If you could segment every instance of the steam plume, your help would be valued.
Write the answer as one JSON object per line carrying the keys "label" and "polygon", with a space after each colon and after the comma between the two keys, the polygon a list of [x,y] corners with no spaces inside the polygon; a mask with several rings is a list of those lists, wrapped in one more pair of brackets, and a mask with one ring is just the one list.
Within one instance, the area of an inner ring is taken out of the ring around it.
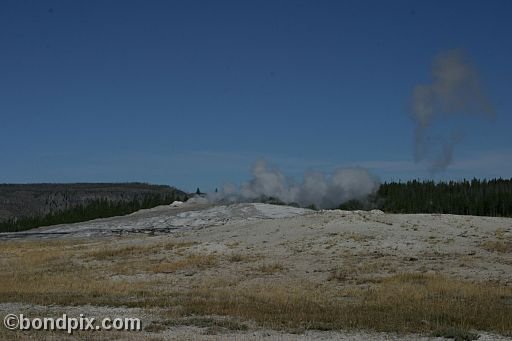
{"label": "steam plume", "polygon": [[332,208],[351,199],[361,199],[375,192],[379,186],[379,181],[364,168],[339,168],[331,174],[326,174],[319,172],[307,172],[302,182],[298,183],[287,177],[277,168],[269,165],[263,160],[259,160],[252,166],[252,179],[240,186],[239,191],[234,185],[227,185],[215,198],[234,201],[259,199],[263,196],[276,198],[286,203],[296,203],[302,206],[314,205],[319,208]]}
{"label": "steam plume", "polygon": [[464,53],[460,50],[451,50],[438,55],[434,60],[432,67],[432,84],[422,84],[415,86],[412,96],[412,116],[415,122],[415,161],[427,160],[430,164],[431,170],[435,172],[446,169],[453,159],[454,147],[462,138],[453,132],[448,136],[431,139],[430,135],[433,123],[438,122],[447,126],[449,116],[456,116],[461,120],[470,115],[493,116],[494,109],[482,90],[477,70],[467,59]]}

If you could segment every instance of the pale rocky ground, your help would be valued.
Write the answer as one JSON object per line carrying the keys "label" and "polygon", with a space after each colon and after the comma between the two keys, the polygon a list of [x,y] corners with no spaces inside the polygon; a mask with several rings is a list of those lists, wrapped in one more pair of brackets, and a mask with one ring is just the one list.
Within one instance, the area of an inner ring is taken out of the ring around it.
{"label": "pale rocky ground", "polygon": [[[0,243],[10,240],[25,239],[45,239],[87,238],[91,240],[108,240],[119,245],[135,245],[170,239],[186,240],[195,242],[187,252],[221,255],[239,254],[255,258],[250,262],[240,262],[235,271],[230,267],[201,270],[181,270],[171,274],[137,274],[120,275],[114,279],[137,279],[141,276],[167,279],[176,287],[188,287],[199,281],[223,277],[226,281],[235,280],[243,272],[248,285],[255,281],[308,281],[314,283],[325,283],[336,269],[343,269],[346,279],[355,286],[368,285],[357,281],[362,277],[378,278],[402,272],[438,273],[472,281],[489,280],[512,287],[512,253],[502,253],[484,248],[485,242],[512,240],[512,219],[468,216],[417,214],[385,214],[379,211],[314,211],[291,207],[260,204],[238,204],[226,206],[213,206],[206,203],[186,203],[177,207],[163,206],[134,213],[128,216],[97,220],[90,222],[42,228],[21,233],[0,234]],[[204,328],[193,326],[174,326],[158,333],[141,332],[146,336],[168,339],[207,340],[328,340],[332,339],[347,340],[418,340],[437,339],[418,335],[399,335],[360,331],[308,331],[298,334],[263,329],[255,325],[245,331],[230,331],[217,335],[205,335]],[[41,306],[5,302],[0,305],[1,316],[14,311],[82,313],[86,311],[88,316],[137,316],[146,322],[157,318],[158,312],[136,308],[112,308],[88,306],[69,307],[65,306]],[[278,262],[284,270],[265,277],[253,276],[255,267],[269,261]],[[481,340],[500,340],[506,337],[479,332]],[[119,339],[140,339],[141,334],[120,334]]]}

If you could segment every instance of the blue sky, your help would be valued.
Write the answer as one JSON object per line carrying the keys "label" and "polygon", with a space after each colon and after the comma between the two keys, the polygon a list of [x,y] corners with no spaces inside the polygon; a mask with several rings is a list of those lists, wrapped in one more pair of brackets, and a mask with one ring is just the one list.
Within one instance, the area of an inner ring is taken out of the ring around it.
{"label": "blue sky", "polygon": [[[0,5],[0,182],[139,181],[170,184],[192,191],[197,186],[208,191],[227,182],[237,183],[248,178],[251,164],[260,157],[268,160],[294,178],[311,169],[330,172],[338,166],[366,166],[383,180],[419,178],[454,179],[465,177],[512,177],[511,98],[512,80],[511,1],[3,1]],[[408,111],[412,89],[416,84],[429,83],[432,59],[441,52],[456,48],[463,49],[479,70],[481,81],[496,110],[495,119],[469,118],[461,124],[463,139],[456,147],[453,163],[444,172],[431,174],[423,163],[415,164],[413,153],[414,125]]]}

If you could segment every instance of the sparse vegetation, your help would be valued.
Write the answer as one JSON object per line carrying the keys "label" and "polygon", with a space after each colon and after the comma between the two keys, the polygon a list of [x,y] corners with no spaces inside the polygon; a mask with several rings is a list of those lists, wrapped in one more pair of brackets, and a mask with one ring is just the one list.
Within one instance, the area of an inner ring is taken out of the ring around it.
{"label": "sparse vegetation", "polygon": [[110,260],[118,258],[120,259],[124,259],[136,256],[146,257],[155,254],[163,252],[161,251],[187,248],[195,244],[195,242],[165,242],[146,245],[148,244],[139,244],[105,248],[101,249],[96,249],[87,254],[91,257],[97,260]]}
{"label": "sparse vegetation", "polygon": [[479,334],[473,333],[463,329],[456,328],[450,327],[452,328],[444,328],[436,330],[431,334],[434,337],[441,337],[450,339],[454,339],[456,341],[469,341],[476,340],[479,338]]}
{"label": "sparse vegetation", "polygon": [[483,242],[481,246],[486,250],[491,252],[506,253],[512,253],[512,241],[498,240],[494,241],[487,241]]}
{"label": "sparse vegetation", "polygon": [[228,258],[229,261],[232,262],[240,262],[244,260],[245,258],[242,254],[238,253],[232,253]]}
{"label": "sparse vegetation", "polygon": [[267,274],[272,274],[283,271],[285,269],[283,265],[280,263],[275,262],[273,263],[268,263],[262,264],[255,269],[258,271]]}
{"label": "sparse vegetation", "polygon": [[149,247],[133,245],[129,245],[131,246],[127,246],[116,248],[110,248],[91,251],[89,255],[93,258],[97,260],[105,260],[116,259],[117,257],[124,258],[138,255],[141,256],[147,255],[151,252],[152,253],[157,253],[159,250],[156,248],[147,249]]}
{"label": "sparse vegetation", "polygon": [[330,273],[329,278],[328,276],[328,281],[336,280],[342,282],[343,282],[349,279],[350,278],[349,274],[346,270],[341,268],[336,268],[338,269],[333,269]]}
{"label": "sparse vegetation", "polygon": [[215,266],[218,261],[218,256],[216,256],[211,254],[207,255],[201,254],[195,254],[185,257],[185,258],[172,261],[164,261],[149,267],[148,270],[155,273],[171,273],[179,270],[188,269],[203,269]]}

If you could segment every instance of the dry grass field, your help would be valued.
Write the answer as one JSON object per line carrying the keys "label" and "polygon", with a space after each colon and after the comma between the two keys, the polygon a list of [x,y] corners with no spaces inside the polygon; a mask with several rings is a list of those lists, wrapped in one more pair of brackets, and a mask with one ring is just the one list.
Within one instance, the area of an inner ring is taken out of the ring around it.
{"label": "dry grass field", "polygon": [[105,237],[48,239],[28,238],[0,241],[0,310],[5,314],[15,312],[36,316],[57,316],[63,313],[82,313],[94,317],[123,315],[142,318],[144,330],[140,332],[76,332],[70,336],[63,332],[28,331],[19,333],[0,328],[1,339],[56,339],[75,338],[100,339],[182,339],[265,338],[290,339],[299,338],[380,339],[385,335],[404,338],[453,337],[473,340],[478,334],[487,339],[512,337],[512,277],[511,220],[470,217],[376,215],[361,213],[322,212],[289,218],[249,221],[159,235],[137,234]]}

